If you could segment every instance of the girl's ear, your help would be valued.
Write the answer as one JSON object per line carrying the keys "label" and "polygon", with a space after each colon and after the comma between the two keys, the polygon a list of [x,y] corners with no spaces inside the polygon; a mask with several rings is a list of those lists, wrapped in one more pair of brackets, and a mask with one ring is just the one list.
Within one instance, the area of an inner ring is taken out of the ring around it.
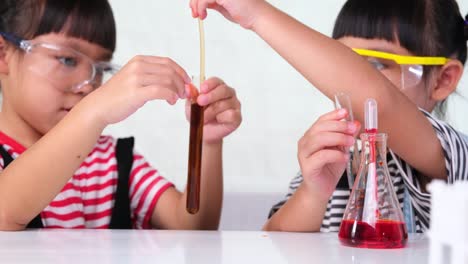
{"label": "girl's ear", "polygon": [[459,60],[453,59],[446,63],[441,69],[438,73],[436,81],[436,84],[431,93],[431,98],[435,101],[441,101],[445,100],[448,96],[456,90],[459,81],[463,73],[464,68],[462,64]]}
{"label": "girl's ear", "polygon": [[7,47],[8,47],[7,43],[1,35],[0,38],[0,74],[7,74],[8,72],[8,66],[6,58],[7,51]]}

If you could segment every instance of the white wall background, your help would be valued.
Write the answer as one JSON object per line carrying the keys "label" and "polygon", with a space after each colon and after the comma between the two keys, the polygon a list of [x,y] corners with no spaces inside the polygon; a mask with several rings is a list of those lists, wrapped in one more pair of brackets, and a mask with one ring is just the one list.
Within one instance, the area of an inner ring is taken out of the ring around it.
{"label": "white wall background", "polygon": [[[225,140],[224,163],[226,192],[251,192],[274,193],[285,192],[289,181],[299,169],[296,157],[297,141],[308,127],[314,122],[319,115],[332,109],[332,103],[318,92],[262,41],[252,33],[226,21],[212,11],[205,23],[207,51],[207,76],[220,76],[231,86],[236,88],[243,105],[244,124],[237,131]],[[110,0],[117,20],[118,46],[114,61],[122,65],[135,54],[147,54],[170,57],[179,63],[190,73],[198,74],[198,29],[197,22],[191,18],[187,0],[130,1],[126,0]],[[184,116],[184,103],[180,102],[173,107],[161,102],[153,102],[146,105],[126,121],[108,128],[107,132],[117,136],[135,135],[137,139],[137,147],[155,167],[159,169],[165,177],[172,181],[181,189],[185,186],[187,165],[189,128]],[[335,18],[345,0],[328,0],[324,1],[296,0],[283,1],[275,0],[272,3],[301,21],[325,34],[330,36]],[[468,132],[468,123],[466,119],[467,100],[455,95],[450,103],[449,121],[457,128],[466,133]],[[467,81],[460,82],[459,92],[468,98]],[[468,0],[459,1],[463,15],[468,11]]]}

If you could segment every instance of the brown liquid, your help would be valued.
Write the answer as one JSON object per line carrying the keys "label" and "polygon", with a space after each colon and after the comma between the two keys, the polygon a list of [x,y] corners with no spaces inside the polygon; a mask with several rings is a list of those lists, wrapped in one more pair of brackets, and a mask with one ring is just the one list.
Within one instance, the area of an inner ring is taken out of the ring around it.
{"label": "brown liquid", "polygon": [[190,128],[189,156],[188,169],[187,199],[186,206],[186,210],[191,214],[195,214],[199,211],[200,197],[201,171],[202,142],[203,134],[204,112],[204,108],[200,106],[196,103],[192,103],[191,107]]}

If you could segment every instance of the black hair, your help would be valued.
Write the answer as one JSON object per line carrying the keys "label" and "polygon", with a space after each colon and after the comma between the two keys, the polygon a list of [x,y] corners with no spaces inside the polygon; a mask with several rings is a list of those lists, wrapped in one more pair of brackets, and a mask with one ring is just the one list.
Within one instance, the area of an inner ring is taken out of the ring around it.
{"label": "black hair", "polygon": [[112,10],[107,0],[1,0],[0,5],[0,31],[15,35],[22,38],[29,39],[42,35],[50,33],[63,33],[68,36],[83,39],[103,47],[114,53],[116,46],[116,33],[115,22]]}
{"label": "black hair", "polygon": [[[468,27],[460,12],[458,3],[454,0],[348,0],[342,8],[335,22],[332,38],[337,39],[348,36],[369,39],[382,39],[394,43],[398,43],[416,56],[439,56],[457,59],[464,65],[467,58],[467,49]],[[446,101],[439,103],[435,111],[440,117],[445,115]],[[425,78],[427,78],[431,67],[424,67]]]}

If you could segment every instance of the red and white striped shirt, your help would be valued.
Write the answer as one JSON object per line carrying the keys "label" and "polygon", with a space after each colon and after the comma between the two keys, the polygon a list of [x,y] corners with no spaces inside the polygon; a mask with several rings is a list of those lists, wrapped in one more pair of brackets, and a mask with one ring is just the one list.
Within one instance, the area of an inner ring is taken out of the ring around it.
{"label": "red and white striped shirt", "polygon": [[[118,174],[117,163],[115,152],[117,140],[109,136],[101,136],[94,148],[62,190],[49,205],[42,211],[41,216],[44,227],[49,228],[108,228],[111,218],[112,210],[114,203],[114,195],[116,191]],[[156,204],[162,193],[173,185],[165,179],[159,175],[158,171],[150,166],[143,156],[134,151],[133,158],[133,164],[130,175],[130,200],[132,221],[135,229],[150,228],[150,219]],[[9,154],[15,159],[27,149],[8,136],[0,132],[0,143]],[[0,155],[0,171],[4,168],[3,159]]]}

